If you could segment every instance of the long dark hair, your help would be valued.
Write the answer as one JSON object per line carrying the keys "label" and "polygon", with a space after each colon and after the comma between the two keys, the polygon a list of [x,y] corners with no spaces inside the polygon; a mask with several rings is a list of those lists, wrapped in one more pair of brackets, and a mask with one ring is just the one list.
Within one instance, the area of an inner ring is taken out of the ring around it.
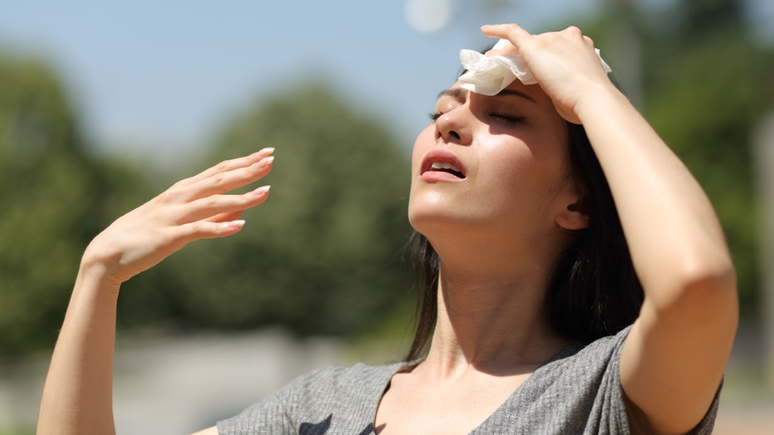
{"label": "long dark hair", "polygon": [[[581,125],[567,123],[567,158],[572,176],[583,196],[582,202],[590,217],[588,229],[580,230],[576,239],[556,260],[552,269],[546,296],[547,315],[554,330],[568,339],[581,342],[590,342],[601,337],[614,334],[634,322],[638,315],[644,296],[642,288],[635,271],[609,186],[584,129]],[[412,361],[426,355],[437,320],[437,290],[439,271],[439,258],[428,240],[415,231],[409,243],[417,281],[416,333],[405,361]]]}

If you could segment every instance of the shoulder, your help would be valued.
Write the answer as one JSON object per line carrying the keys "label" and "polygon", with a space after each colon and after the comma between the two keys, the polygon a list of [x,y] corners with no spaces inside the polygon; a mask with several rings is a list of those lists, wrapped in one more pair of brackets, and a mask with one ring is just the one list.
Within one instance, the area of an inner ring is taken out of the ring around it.
{"label": "shoulder", "polygon": [[240,414],[230,419],[218,422],[218,429],[222,435],[277,433],[291,433],[305,427],[365,427],[372,422],[373,415],[383,392],[392,376],[404,364],[396,364],[381,366],[373,366],[360,363],[351,367],[333,366],[307,373],[295,379],[279,390],[249,407]]}
{"label": "shoulder", "polygon": [[376,366],[360,363],[348,367],[336,365],[310,372],[297,378],[288,385],[292,393],[299,393],[312,396],[319,400],[326,400],[344,393],[365,394],[381,393],[386,386],[393,374],[401,368],[403,364]]}
{"label": "shoulder", "polygon": [[[588,344],[569,346],[533,374],[533,378],[528,380],[520,394],[515,395],[518,409],[531,409],[526,427],[541,427],[537,432],[553,433],[614,434],[632,431],[630,408],[622,387],[620,372],[620,362],[624,346],[631,329],[630,325],[616,334],[600,338]],[[694,429],[693,434],[711,433],[717,408],[717,395],[713,405],[699,426]],[[550,418],[544,417],[550,409]]]}
{"label": "shoulder", "polygon": [[631,329],[631,324],[615,334],[599,338],[591,343],[570,345],[564,349],[551,360],[541,369],[547,371],[565,372],[574,369],[586,371],[588,376],[593,376],[592,372],[598,375],[612,368],[617,368],[625,341]]}
{"label": "shoulder", "polygon": [[598,361],[602,362],[606,361],[610,362],[613,359],[619,359],[623,349],[623,346],[632,328],[631,324],[618,332],[612,335],[602,337],[582,347],[575,356],[576,361]]}
{"label": "shoulder", "polygon": [[623,346],[630,328],[626,328],[614,335],[603,337],[587,344],[577,344],[568,346],[532,374],[505,404],[502,411],[489,421],[492,430],[503,426],[523,428],[531,433],[600,434],[628,433],[629,429],[618,370],[618,363]]}

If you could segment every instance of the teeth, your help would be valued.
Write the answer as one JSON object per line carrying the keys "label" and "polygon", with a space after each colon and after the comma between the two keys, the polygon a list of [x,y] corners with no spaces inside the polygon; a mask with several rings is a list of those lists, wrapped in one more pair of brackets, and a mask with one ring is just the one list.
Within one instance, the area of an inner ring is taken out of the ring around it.
{"label": "teeth", "polygon": [[460,173],[459,169],[450,163],[444,162],[433,162],[431,166],[432,169],[441,169],[452,170]]}

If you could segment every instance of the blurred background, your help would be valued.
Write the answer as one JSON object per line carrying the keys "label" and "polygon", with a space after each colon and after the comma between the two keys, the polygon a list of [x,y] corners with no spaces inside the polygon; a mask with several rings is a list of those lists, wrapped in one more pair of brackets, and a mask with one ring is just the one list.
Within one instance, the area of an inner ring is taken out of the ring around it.
{"label": "blurred background", "polygon": [[743,319],[726,380],[716,433],[771,433],[774,423],[774,228],[774,2],[763,0],[459,0],[227,2],[135,0],[131,2],[0,0],[0,239],[0,435],[34,434],[43,379],[82,253],[89,241],[114,219],[154,196],[173,182],[221,161],[273,145],[277,155],[269,203],[246,214],[247,225],[239,237],[196,243],[124,285],[119,306],[115,399],[117,429],[121,434],[193,432],[232,415],[301,372],[333,363],[397,361],[407,349],[414,298],[411,275],[403,248],[410,231],[406,218],[410,150],[415,136],[426,125],[436,94],[454,81],[460,69],[458,55],[460,48],[482,48],[489,42],[477,29],[485,23],[516,22],[536,33],[576,24],[595,40],[624,90],[705,187],[723,222],[737,269]]}

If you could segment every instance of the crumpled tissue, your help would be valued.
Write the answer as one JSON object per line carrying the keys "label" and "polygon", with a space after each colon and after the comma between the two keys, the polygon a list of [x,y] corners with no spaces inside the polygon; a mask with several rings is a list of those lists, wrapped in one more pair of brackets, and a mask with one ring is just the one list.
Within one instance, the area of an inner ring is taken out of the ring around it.
{"label": "crumpled tissue", "polygon": [[[462,88],[481,95],[492,96],[504,89],[517,78],[525,85],[537,84],[537,82],[520,54],[514,54],[487,56],[474,50],[464,49],[460,51],[460,61],[466,72],[458,80]],[[601,57],[599,48],[595,50],[604,69],[609,74],[612,70]],[[492,49],[501,49],[511,42],[502,38]]]}

